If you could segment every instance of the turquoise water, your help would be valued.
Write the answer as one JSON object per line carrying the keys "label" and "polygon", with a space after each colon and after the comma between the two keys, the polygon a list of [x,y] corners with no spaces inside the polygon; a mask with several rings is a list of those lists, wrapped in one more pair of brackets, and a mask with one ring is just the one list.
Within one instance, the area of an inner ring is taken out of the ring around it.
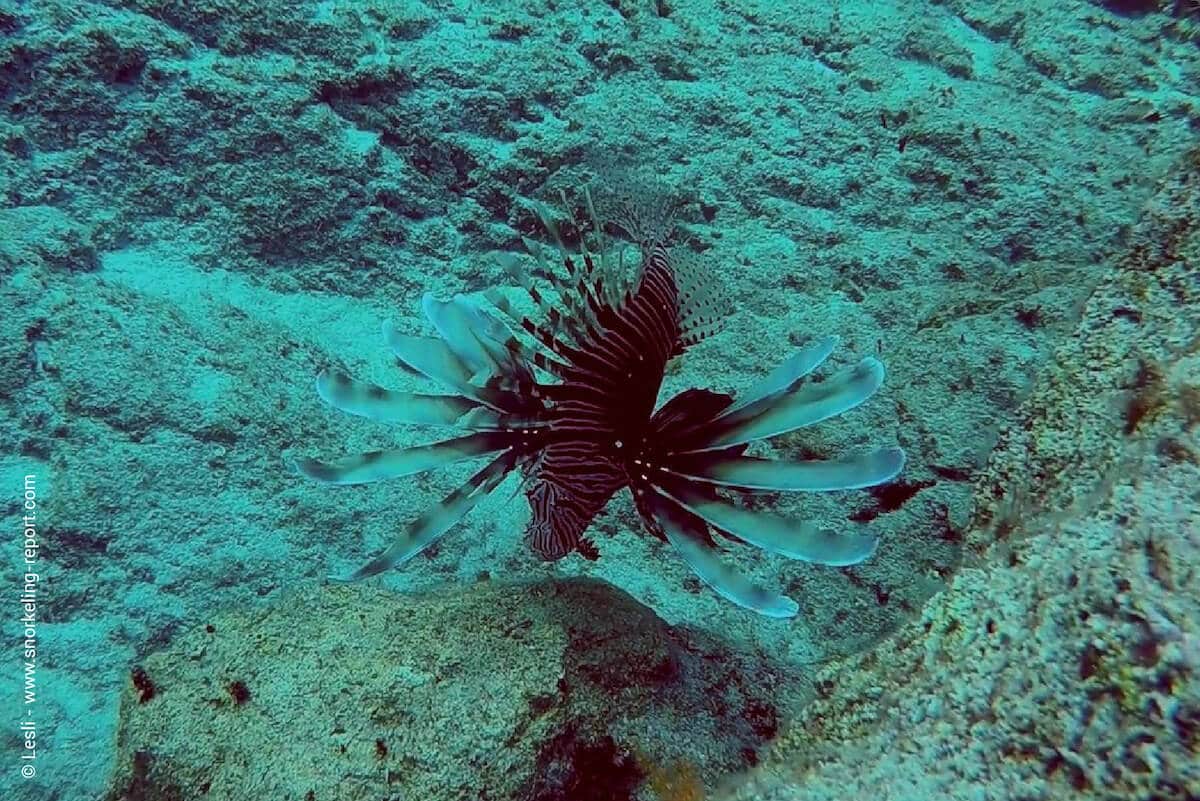
{"label": "turquoise water", "polygon": [[[533,801],[1200,799],[1200,434],[1200,6],[1191,1],[704,2],[86,2],[0,0],[0,265],[3,281],[0,471],[10,580],[0,797],[44,799],[529,799]],[[561,397],[603,386],[602,400],[568,414]],[[672,400],[693,434],[649,417]],[[570,459],[545,444],[568,430]],[[457,436],[453,450],[418,448]]]}

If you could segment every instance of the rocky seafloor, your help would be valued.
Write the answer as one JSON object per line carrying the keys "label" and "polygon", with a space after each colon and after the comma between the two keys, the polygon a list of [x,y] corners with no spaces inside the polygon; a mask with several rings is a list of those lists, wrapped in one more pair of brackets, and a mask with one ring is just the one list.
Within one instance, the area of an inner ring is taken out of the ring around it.
{"label": "rocky seafloor", "polygon": [[[0,795],[55,799],[247,798],[612,799],[1183,799],[1200,797],[1197,598],[1200,383],[1200,9],[1190,2],[513,2],[0,2],[0,261],[5,311],[0,317],[0,461],[6,517],[18,531],[22,482],[36,481],[40,554],[26,567],[11,536],[12,570],[39,573],[35,704],[21,704],[14,646],[10,718],[37,718],[36,776],[21,777],[22,731],[6,729]],[[641,527],[630,499],[620,496],[592,529],[600,558],[541,563],[521,541],[528,510],[504,488],[422,558],[366,586],[328,587],[324,574],[362,561],[468,474],[457,469],[396,485],[332,488],[305,483],[287,468],[290,458],[408,444],[418,436],[330,413],[311,388],[317,371],[331,366],[395,389],[417,386],[396,368],[378,332],[386,318],[418,331],[421,293],[473,293],[511,284],[495,253],[523,252],[522,237],[544,238],[536,206],[631,174],[665,188],[680,203],[679,235],[727,284],[725,331],[682,358],[664,388],[741,389],[814,337],[841,335],[834,368],[874,354],[889,368],[882,392],[855,412],[772,442],[774,456],[794,459],[898,443],[909,453],[902,476],[875,490],[770,500],[781,511],[880,533],[880,551],[854,568],[821,568],[731,547],[737,566],[800,602],[797,618],[769,621],[723,601]]]}

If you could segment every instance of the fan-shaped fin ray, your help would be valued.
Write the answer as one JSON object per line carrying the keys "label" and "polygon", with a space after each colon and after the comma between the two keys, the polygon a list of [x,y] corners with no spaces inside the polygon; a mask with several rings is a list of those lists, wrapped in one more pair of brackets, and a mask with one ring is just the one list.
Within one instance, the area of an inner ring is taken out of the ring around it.
{"label": "fan-shaped fin ray", "polygon": [[475,407],[466,413],[456,422],[457,426],[465,429],[483,431],[512,431],[518,429],[526,429],[545,428],[548,423],[535,417],[529,417],[523,414],[515,413],[501,413],[489,408],[481,407]]}
{"label": "fan-shaped fin ray", "polygon": [[596,209],[589,187],[585,184],[582,190],[586,206],[596,241],[599,273],[605,274],[607,266],[605,252],[607,244],[607,238],[604,233],[602,223]]}
{"label": "fan-shaped fin ray", "polygon": [[905,465],[905,454],[901,448],[889,448],[857,454],[834,460],[785,461],[738,456],[714,460],[693,466],[683,461],[669,468],[672,473],[692,480],[746,490],[767,491],[818,492],[857,489],[878,485],[895,477]]}
{"label": "fan-shaped fin ray", "polygon": [[786,618],[795,616],[799,605],[792,599],[759,586],[734,569],[720,561],[711,550],[702,545],[703,534],[696,520],[675,502],[656,492],[647,500],[656,520],[670,543],[698,577],[722,596],[738,605],[769,617]]}
{"label": "fan-shaped fin ray", "polygon": [[478,407],[476,402],[460,396],[419,394],[387,390],[370,383],[357,381],[337,371],[326,370],[317,375],[316,384],[318,395],[331,406],[343,412],[381,422],[423,425],[455,425],[464,414]]}
{"label": "fan-shaped fin ray", "polygon": [[482,387],[470,383],[472,373],[448,344],[440,339],[400,334],[390,322],[384,322],[383,334],[395,356],[412,369],[455,390],[460,394],[494,408],[499,408],[495,395]]}
{"label": "fan-shaped fin ray", "polygon": [[340,583],[357,581],[399,566],[429,546],[458,522],[475,506],[495,489],[515,464],[516,458],[510,450],[492,461],[439,503],[411,523],[395,539],[387,550],[349,575],[343,576],[329,576],[329,580]]}
{"label": "fan-shaped fin ray", "polygon": [[835,566],[846,566],[856,564],[870,557],[876,549],[878,539],[872,536],[844,535],[807,522],[794,521],[772,513],[742,509],[720,499],[706,498],[698,494],[681,491],[674,493],[659,487],[662,493],[710,525],[757,547],[794,559]]}
{"label": "fan-shaped fin ray", "polygon": [[328,463],[306,458],[296,459],[295,464],[298,471],[307,477],[325,483],[339,485],[361,484],[406,476],[442,467],[460,461],[503,449],[511,442],[511,437],[492,432],[483,432],[433,444],[352,455]]}
{"label": "fan-shaped fin ray", "polygon": [[504,358],[503,344],[509,333],[500,322],[487,315],[468,298],[462,295],[457,295],[449,301],[439,301],[430,293],[425,293],[422,298],[422,308],[427,318],[435,327],[442,338],[467,369],[473,373],[484,372],[490,375],[500,371],[500,360]]}
{"label": "fan-shaped fin ray", "polygon": [[432,379],[454,387],[469,380],[471,372],[445,342],[436,338],[407,335],[400,333],[390,321],[385,321],[382,328],[385,340],[395,356],[412,369]]}
{"label": "fan-shaped fin ray", "polygon": [[771,400],[794,386],[796,382],[809,374],[823,363],[833,351],[840,339],[836,336],[828,336],[801,350],[774,368],[762,381],[740,394],[733,405],[728,408],[718,419],[732,420],[743,419],[752,415],[755,410],[748,408],[761,402]]}
{"label": "fan-shaped fin ray", "polygon": [[563,306],[566,312],[566,319],[575,321],[570,327],[570,333],[575,343],[581,345],[588,341],[596,338],[601,328],[599,321],[593,308],[585,298],[575,298],[572,293],[567,293],[563,298]]}
{"label": "fan-shaped fin ray", "polygon": [[720,418],[713,423],[717,432],[704,449],[716,449],[774,436],[812,425],[854,408],[872,396],[882,383],[885,371],[883,365],[875,358],[867,358],[851,369],[819,383],[806,384],[780,397],[756,415],[747,419],[727,422]]}

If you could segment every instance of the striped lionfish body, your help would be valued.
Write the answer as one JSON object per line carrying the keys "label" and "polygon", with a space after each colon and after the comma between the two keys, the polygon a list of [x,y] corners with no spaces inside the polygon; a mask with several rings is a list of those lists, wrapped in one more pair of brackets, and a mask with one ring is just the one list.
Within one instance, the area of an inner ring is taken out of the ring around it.
{"label": "striped lionfish body", "polygon": [[[713,277],[667,248],[664,237],[633,220],[617,220],[618,226],[639,239],[642,261],[639,277],[623,292],[610,264],[589,252],[584,234],[580,258],[567,255],[555,226],[545,214],[542,221],[559,242],[566,278],[555,274],[537,243],[526,241],[558,298],[555,304],[511,261],[507,266],[543,316],[540,323],[513,312],[502,294],[486,293],[487,303],[460,295],[444,302],[426,294],[421,305],[439,337],[406,336],[385,324],[384,335],[399,362],[451,389],[455,394],[431,395],[389,391],[327,370],[316,379],[320,397],[342,411],[382,421],[454,427],[465,433],[433,444],[350,456],[327,464],[303,458],[295,466],[307,477],[333,484],[354,484],[416,474],[461,460],[490,456],[490,461],[440,503],[407,526],[386,551],[341,580],[358,580],[400,565],[435,541],[514,471],[521,471],[532,515],[525,538],[542,557],[555,560],[573,551],[595,553],[585,531],[615,493],[628,486],[648,532],[670,543],[695,572],[723,597],[773,618],[793,616],[799,608],[793,600],[756,585],[717,558],[715,534],[790,557],[832,565],[855,564],[875,552],[875,537],[835,532],[738,505],[737,495],[774,491],[823,491],[871,486],[892,479],[904,465],[903,451],[892,447],[833,461],[784,462],[744,456],[749,443],[808,426],[853,408],[871,396],[883,381],[883,365],[871,358],[817,384],[804,379],[830,355],[837,338],[828,337],[794,355],[737,398],[701,389],[687,390],[655,409],[668,361],[720,328]],[[597,238],[602,231],[592,212]]]}

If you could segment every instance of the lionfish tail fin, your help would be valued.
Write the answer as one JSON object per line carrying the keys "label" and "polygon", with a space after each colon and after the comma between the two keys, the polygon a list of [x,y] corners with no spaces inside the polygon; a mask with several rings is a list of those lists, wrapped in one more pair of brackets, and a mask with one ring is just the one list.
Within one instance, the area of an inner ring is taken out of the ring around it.
{"label": "lionfish tail fin", "polygon": [[602,172],[601,178],[606,190],[599,208],[599,216],[633,242],[642,248],[644,255],[654,248],[665,245],[675,232],[680,203],[676,197],[665,191],[654,182],[627,170],[612,169]]}
{"label": "lionfish tail fin", "polygon": [[671,250],[670,255],[678,289],[678,318],[680,333],[679,352],[721,332],[729,315],[729,306],[727,289],[702,255],[676,246]]}

